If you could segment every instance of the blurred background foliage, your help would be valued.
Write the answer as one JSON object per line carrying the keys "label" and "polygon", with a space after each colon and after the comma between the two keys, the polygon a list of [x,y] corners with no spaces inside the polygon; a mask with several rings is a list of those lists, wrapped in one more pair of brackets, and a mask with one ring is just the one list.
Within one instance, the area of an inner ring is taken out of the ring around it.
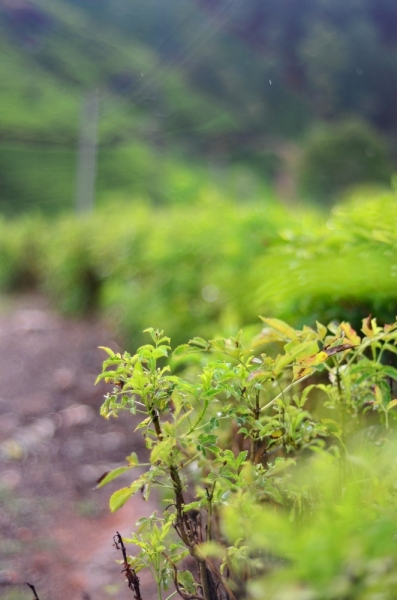
{"label": "blurred background foliage", "polygon": [[[38,0],[0,1],[0,45],[3,57],[0,66],[0,209],[7,214],[39,209],[53,213],[73,209],[77,144],[82,100],[89,89],[98,89],[100,100],[97,199],[100,204],[116,193],[131,202],[142,193],[150,203],[190,202],[195,191],[187,180],[207,179],[221,185],[237,167],[247,166],[260,184],[275,186],[281,199],[296,200],[299,195],[323,204],[331,201],[348,186],[368,181],[388,183],[395,163],[397,119],[394,104],[397,91],[397,9],[390,0],[355,0],[350,2],[315,0],[248,0],[146,0]],[[243,194],[260,195],[242,184]],[[179,180],[187,182],[182,190]]]}
{"label": "blurred background foliage", "polygon": [[[261,313],[279,316],[298,324],[335,318],[350,319],[354,324],[370,311],[387,320],[396,314],[395,248],[396,199],[392,183],[396,166],[397,8],[390,0],[278,0],[145,0],[0,0],[0,45],[4,59],[0,63],[0,210],[3,216],[0,241],[0,286],[6,292],[35,288],[47,292],[59,308],[71,314],[88,314],[97,310],[113,319],[128,338],[139,344],[142,329],[150,325],[164,327],[176,342],[195,334],[207,335],[251,325]],[[95,210],[84,218],[74,215],[78,146],[84,97],[95,89],[99,98]]]}
{"label": "blurred background foliage", "polygon": [[[389,438],[384,446],[355,441],[346,461],[322,451],[307,457],[307,462],[299,465],[297,471],[286,485],[292,504],[290,511],[282,511],[270,503],[253,503],[248,494],[242,495],[224,510],[224,526],[228,540],[245,540],[239,558],[242,571],[245,567],[252,578],[248,585],[248,597],[253,600],[338,600],[350,598],[356,600],[384,599],[391,598],[396,594],[396,552],[395,533],[396,524],[395,462],[392,458],[396,448],[395,438]],[[266,566],[258,569],[262,561]],[[252,560],[246,560],[245,554]]]}
{"label": "blurred background foliage", "polygon": [[348,319],[359,328],[362,318],[370,313],[378,315],[380,322],[394,320],[397,300],[397,198],[395,193],[364,187],[334,206],[329,215],[305,206],[292,213],[276,201],[246,203],[227,201],[213,189],[205,187],[195,203],[188,205],[160,207],[155,211],[145,202],[128,206],[124,203],[111,203],[97,210],[92,216],[78,220],[73,216],[49,217],[29,215],[15,220],[3,219],[0,223],[0,287],[5,293],[34,287],[48,293],[57,307],[69,314],[91,314],[99,310],[115,324],[127,343],[135,345],[142,341],[142,330],[149,325],[164,328],[176,344],[196,335],[210,336],[216,333],[232,333],[242,326],[249,327],[257,322],[257,314],[278,316],[296,325],[315,324],[316,320]]}

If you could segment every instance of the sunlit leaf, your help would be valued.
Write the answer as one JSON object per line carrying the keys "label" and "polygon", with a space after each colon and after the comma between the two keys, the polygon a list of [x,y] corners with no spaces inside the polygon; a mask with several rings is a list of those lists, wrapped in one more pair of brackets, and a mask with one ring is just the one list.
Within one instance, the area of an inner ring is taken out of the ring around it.
{"label": "sunlit leaf", "polygon": [[104,486],[132,468],[131,466],[123,466],[115,469],[109,472],[105,473],[99,478],[97,482],[96,489],[98,489]]}
{"label": "sunlit leaf", "polygon": [[354,346],[358,345],[361,343],[361,339],[356,332],[349,323],[345,322],[341,322],[340,326],[342,330],[345,334],[346,335],[346,339]]}
{"label": "sunlit leaf", "polygon": [[184,571],[178,571],[177,577],[178,581],[178,584],[183,587],[184,590],[189,594],[195,594],[196,590],[196,588],[194,578],[191,572],[186,570]]}
{"label": "sunlit leaf", "polygon": [[169,437],[156,444],[151,453],[150,460],[153,465],[159,460],[166,462],[170,461],[169,460],[169,456],[172,449],[176,444],[175,438]]}
{"label": "sunlit leaf", "polygon": [[127,501],[127,500],[136,492],[129,487],[125,487],[113,493],[110,499],[109,504],[111,512],[114,512],[121,508]]}
{"label": "sunlit leaf", "polygon": [[316,322],[317,330],[320,340],[322,340],[326,337],[327,333],[327,328],[323,325],[317,321]]}
{"label": "sunlit leaf", "polygon": [[102,346],[99,346],[99,349],[101,349],[105,351],[110,357],[114,357],[115,355],[115,354],[110,348]]}
{"label": "sunlit leaf", "polygon": [[370,315],[362,320],[362,331],[368,338],[372,338],[374,335],[373,324],[371,320],[371,315]]}
{"label": "sunlit leaf", "polygon": [[276,331],[280,333],[286,338],[292,340],[297,337],[296,331],[286,323],[278,319],[272,318],[268,318],[260,317],[262,321],[266,323],[269,326]]}

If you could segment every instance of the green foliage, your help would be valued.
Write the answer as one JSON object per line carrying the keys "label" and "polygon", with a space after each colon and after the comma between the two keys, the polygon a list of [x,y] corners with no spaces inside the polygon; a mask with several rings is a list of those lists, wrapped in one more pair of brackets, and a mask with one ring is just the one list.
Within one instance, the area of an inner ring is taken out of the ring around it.
{"label": "green foliage", "polygon": [[[253,502],[247,495],[240,495],[224,512],[224,527],[230,541],[240,535],[256,560],[256,573],[248,583],[248,597],[259,600],[292,598],[320,600],[391,598],[396,595],[396,579],[397,551],[395,537],[396,524],[395,461],[396,441],[390,441],[382,448],[359,448],[347,457],[344,464],[329,455],[312,457],[309,463],[295,473],[289,485],[304,491],[306,506],[297,518],[293,518],[286,512]],[[240,570],[249,562],[246,557],[245,564],[240,560]]]}
{"label": "green foliage", "polygon": [[[9,5],[0,6],[0,50],[5,57],[0,66],[0,130],[3,138],[0,147],[0,211],[10,215],[40,209],[46,213],[63,212],[71,208],[74,200],[77,158],[77,144],[83,97],[93,86],[100,89],[100,114],[98,142],[98,196],[100,201],[109,194],[142,195],[155,202],[167,202],[174,192],[167,180],[175,169],[186,171],[186,160],[181,160],[180,155],[185,152],[184,131],[189,131],[190,146],[196,148],[201,137],[222,135],[225,131],[233,131],[234,126],[227,107],[212,102],[198,90],[194,90],[178,68],[160,64],[158,55],[150,46],[122,33],[118,26],[107,21],[105,27],[79,7],[72,7],[63,0],[54,0],[51,4],[39,2],[30,3],[28,9],[30,17],[24,20],[23,9]],[[200,178],[202,169],[191,166],[192,178]]]}
{"label": "green foliage", "polygon": [[142,330],[152,321],[157,327],[164,321],[177,342],[201,332],[210,336],[219,327],[233,327],[242,319],[251,319],[242,284],[247,274],[247,267],[277,235],[277,230],[289,220],[286,211],[269,200],[263,207],[257,204],[235,205],[220,200],[216,189],[204,187],[194,206],[176,206],[153,211],[142,204],[127,207],[120,203],[99,211],[91,217],[80,221],[70,218],[63,218],[44,227],[42,219],[26,219],[22,222],[3,222],[4,236],[0,234],[0,250],[6,258],[0,265],[0,280],[4,280],[3,290],[20,281],[16,278],[18,264],[24,265],[35,277],[39,287],[47,292],[63,311],[74,314],[100,309],[120,326],[125,335],[139,342]]}
{"label": "green foliage", "polygon": [[302,193],[312,199],[329,201],[334,200],[350,187],[354,185],[367,183],[388,185],[392,173],[389,152],[386,144],[379,135],[364,123],[356,121],[346,121],[341,123],[333,123],[327,126],[323,125],[312,131],[303,145],[301,163],[299,169],[299,181]]}
{"label": "green foliage", "polygon": [[36,287],[41,279],[41,267],[47,248],[44,242],[44,236],[46,229],[45,223],[39,216],[33,220],[25,217],[20,219],[14,224],[4,218],[0,218],[0,289],[4,292],[9,292],[17,290],[24,290]]}
{"label": "green foliage", "polygon": [[[112,493],[109,507],[116,512],[138,491],[146,501],[153,487],[163,491],[162,513],[138,520],[136,533],[123,541],[135,548],[127,560],[126,575],[136,594],[140,598],[136,573],[148,567],[156,581],[159,600],[172,580],[179,595],[186,600],[193,597],[215,600],[239,598],[287,598],[318,599],[366,599],[376,592],[384,599],[394,589],[397,554],[394,532],[397,523],[393,432],[397,424],[393,393],[397,370],[385,357],[397,355],[397,323],[380,327],[374,318],[364,318],[360,334],[346,322],[296,330],[279,319],[263,318],[265,328],[247,345],[242,332],[235,337],[206,340],[198,337],[175,349],[170,361],[170,339],[159,330],[147,329],[152,342],[140,347],[134,355],[104,349],[108,355],[98,379],[113,385],[100,411],[106,419],[128,410],[142,419],[136,428],[143,433],[150,458],[143,471],[130,485]],[[134,456],[125,468],[120,468],[105,477],[109,481],[139,464]],[[187,572],[185,558],[190,555],[196,565]]]}
{"label": "green foliage", "polygon": [[[395,251],[397,208],[396,195],[385,192],[376,194],[366,190],[357,190],[350,199],[335,206],[325,226],[306,231],[304,236],[295,235],[291,230],[283,243],[273,247],[253,265],[253,273],[266,273],[266,279],[256,287],[254,306],[257,312],[265,311],[300,324],[304,322],[313,323],[317,320],[349,319],[358,327],[364,313],[378,314],[383,322],[394,319],[397,296],[395,283],[397,259]],[[255,274],[250,285],[252,290],[257,278]]]}
{"label": "green foliage", "polygon": [[25,144],[8,143],[0,145],[0,202],[1,212],[6,215],[13,215],[23,212],[28,212],[41,210],[44,214],[55,214],[73,208],[76,162],[77,158],[75,150],[70,148],[41,148],[34,145],[30,146]]}
{"label": "green foliage", "polygon": [[333,196],[353,182],[386,181],[390,172],[386,144],[364,124],[369,122],[391,140],[397,126],[394,107],[397,76],[392,34],[397,15],[389,0],[365,0],[347,5],[339,0],[326,7],[323,0],[296,1],[291,8],[289,0],[240,3],[197,0],[147,0],[144,7],[141,0],[75,0],[35,1],[26,8],[3,2],[0,7],[0,50],[5,59],[0,66],[0,209],[7,215],[37,208],[50,213],[70,208],[73,202],[77,143],[82,100],[88,89],[100,88],[101,105],[99,125],[98,197],[141,195],[155,203],[166,203],[180,195],[188,202],[194,194],[189,185],[175,190],[170,181],[190,170],[192,179],[201,178],[205,169],[196,165],[210,163],[217,176],[234,177],[225,166],[233,162],[254,168],[260,181],[273,181],[291,169],[291,139],[300,144],[313,121],[330,122],[329,128],[346,118],[361,119],[362,123],[318,133],[307,144],[305,164],[302,168],[302,187],[316,200]]}
{"label": "green foliage", "polygon": [[228,334],[253,325],[259,312],[277,316],[299,327],[306,323],[347,319],[357,328],[364,314],[377,314],[381,323],[394,320],[397,295],[395,283],[397,272],[396,238],[397,206],[395,193],[380,193],[358,190],[347,200],[334,207],[328,219],[312,210],[301,210],[294,216],[268,199],[260,203],[233,204],[222,200],[216,188],[205,185],[198,189],[195,204],[159,208],[154,211],[138,201],[134,206],[116,203],[83,220],[66,217],[51,221],[39,217],[0,221],[0,290],[11,291],[33,286],[47,293],[58,308],[70,314],[83,314],[98,310],[118,327],[124,338],[139,344],[143,340],[141,331],[151,323],[157,327],[164,323],[176,343],[199,334],[208,337],[224,332]]}

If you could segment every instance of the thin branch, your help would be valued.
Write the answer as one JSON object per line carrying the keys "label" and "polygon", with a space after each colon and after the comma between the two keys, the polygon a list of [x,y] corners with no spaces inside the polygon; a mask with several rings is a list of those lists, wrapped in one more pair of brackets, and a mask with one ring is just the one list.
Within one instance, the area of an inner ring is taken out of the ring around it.
{"label": "thin branch", "polygon": [[124,567],[122,572],[124,572],[127,580],[129,589],[134,592],[134,596],[135,600],[142,600],[140,590],[139,579],[135,571],[128,562],[126,550],[124,543],[121,536],[119,532],[116,532],[116,534],[113,539],[114,539],[114,545],[118,551],[121,549],[123,556]]}
{"label": "thin branch", "polygon": [[26,581],[26,586],[27,584],[32,591],[34,595],[34,600],[40,600],[38,596],[34,586],[31,584],[27,582]]}
{"label": "thin branch", "polygon": [[303,381],[312,375],[314,371],[311,371],[311,372],[304,376],[292,382],[274,398],[268,403],[260,409],[260,412],[262,412],[273,405],[281,396],[287,392],[298,383],[302,382]]}

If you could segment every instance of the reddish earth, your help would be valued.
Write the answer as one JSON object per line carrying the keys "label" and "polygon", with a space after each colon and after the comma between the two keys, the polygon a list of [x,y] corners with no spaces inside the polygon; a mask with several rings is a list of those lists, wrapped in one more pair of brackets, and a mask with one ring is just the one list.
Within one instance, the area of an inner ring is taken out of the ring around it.
{"label": "reddish earth", "polygon": [[[98,415],[105,387],[93,386],[104,356],[97,346],[105,344],[117,349],[117,344],[104,324],[95,319],[82,321],[65,319],[50,310],[43,299],[25,297],[1,307],[0,316],[0,596],[9,600],[28,600],[33,596],[25,584],[26,580],[34,585],[41,600],[122,600],[133,597],[120,573],[121,568],[114,560],[121,558],[113,546],[113,536],[117,529],[123,535],[129,535],[137,518],[143,514],[150,514],[155,508],[153,501],[146,503],[138,496],[113,515],[108,510],[108,498],[113,490],[128,484],[128,479],[120,479],[101,490],[93,491],[96,480],[106,471],[124,462],[124,457],[134,451],[141,457],[145,452],[139,432],[134,434],[135,422],[133,416],[123,413],[118,420],[107,421]],[[142,595],[145,600],[153,600],[154,592],[152,583],[142,577]]]}

